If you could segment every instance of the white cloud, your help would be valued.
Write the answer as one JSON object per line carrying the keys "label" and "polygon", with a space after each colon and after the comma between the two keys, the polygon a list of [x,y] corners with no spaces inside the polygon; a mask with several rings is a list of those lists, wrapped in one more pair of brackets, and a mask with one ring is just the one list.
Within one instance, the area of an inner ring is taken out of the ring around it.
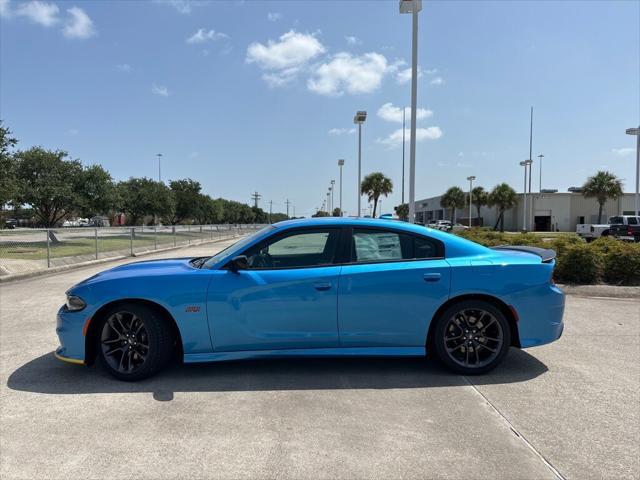
{"label": "white cloud", "polygon": [[269,21],[273,22],[277,21],[282,18],[282,14],[281,13],[273,12],[268,12],[267,17]]}
{"label": "white cloud", "polygon": [[[389,102],[381,106],[377,113],[378,116],[383,119],[391,122],[402,123],[403,113],[403,108],[395,106]],[[434,113],[430,110],[422,108],[418,108],[416,111],[416,118],[419,120],[431,117]],[[406,121],[409,122],[411,115],[411,107],[406,107]]]}
{"label": "white cloud", "polygon": [[348,44],[353,46],[362,44],[362,41],[356,37],[354,36],[346,36],[344,37],[347,43]]}
{"label": "white cloud", "polygon": [[383,78],[389,70],[387,60],[383,55],[373,52],[364,54],[360,56],[354,56],[346,52],[342,52],[335,55],[327,62],[315,67],[313,77],[308,80],[307,85],[310,90],[319,94],[331,96],[340,96],[346,92],[352,94],[370,93],[379,88]]}
{"label": "white cloud", "polygon": [[[416,128],[416,141],[419,142],[425,140],[435,140],[440,138],[443,134],[442,130],[437,126],[431,126],[433,127],[421,128]],[[400,128],[391,133],[390,135],[383,139],[377,139],[376,142],[384,145],[390,148],[398,146],[402,144],[403,130]],[[410,128],[405,128],[405,141],[409,143],[411,134]]]}
{"label": "white cloud", "polygon": [[154,83],[152,86],[151,91],[153,94],[164,97],[168,97],[169,96],[169,92],[166,86],[159,86]]}
{"label": "white cloud", "polygon": [[262,76],[263,80],[267,83],[269,87],[280,87],[285,85],[295,80],[301,68],[293,67],[291,68],[285,69],[274,72],[268,73],[264,73]]}
{"label": "white cloud", "polygon": [[353,134],[357,131],[356,130],[355,128],[333,128],[328,131],[329,135],[335,135],[337,136],[347,134]]}
{"label": "white cloud", "polygon": [[438,73],[438,69],[436,68],[432,69],[429,69],[425,70],[425,73],[428,75],[436,75],[434,74]]}
{"label": "white cloud", "polygon": [[267,70],[278,70],[298,67],[326,51],[325,47],[311,34],[303,34],[291,30],[280,37],[278,41],[269,40],[267,45],[256,42],[251,43],[247,50],[246,63],[255,63],[260,67]]}
{"label": "white cloud", "polygon": [[634,148],[628,147],[630,148],[615,148],[611,149],[612,153],[619,156],[625,156],[630,155],[635,152]]}
{"label": "white cloud", "polygon": [[[412,77],[412,69],[410,66],[409,68],[403,69],[398,71],[396,75],[396,80],[398,84],[404,84],[410,81]],[[418,78],[421,78],[423,75],[422,69],[418,68]]]}
{"label": "white cloud", "polygon": [[64,26],[63,33],[67,38],[78,39],[86,39],[96,35],[96,32],[92,21],[85,11],[75,6],[67,10],[70,16]]}
{"label": "white cloud", "polygon": [[442,85],[444,82],[443,78],[438,76],[439,77],[435,77],[430,81],[430,85]]}
{"label": "white cloud", "polygon": [[9,4],[9,0],[0,0],[0,16],[8,17],[10,14]]}
{"label": "white cloud", "polygon": [[49,27],[55,24],[59,21],[58,12],[59,14],[59,9],[57,5],[40,1],[31,1],[31,2],[20,4],[16,11],[17,15],[26,17],[33,22],[46,27]]}
{"label": "white cloud", "polygon": [[204,43],[210,41],[215,41],[221,39],[230,38],[225,33],[219,32],[214,31],[216,30],[211,29],[207,31],[203,28],[200,28],[191,36],[187,38],[186,42],[190,44],[195,44]]}
{"label": "white cloud", "polygon": [[192,11],[192,7],[205,5],[208,2],[197,0],[153,0],[154,3],[162,4],[167,5],[173,7],[177,11],[182,14],[190,14]]}
{"label": "white cloud", "polygon": [[114,67],[118,70],[123,72],[128,73],[132,70],[132,67],[128,64],[124,63],[126,64],[118,64]]}

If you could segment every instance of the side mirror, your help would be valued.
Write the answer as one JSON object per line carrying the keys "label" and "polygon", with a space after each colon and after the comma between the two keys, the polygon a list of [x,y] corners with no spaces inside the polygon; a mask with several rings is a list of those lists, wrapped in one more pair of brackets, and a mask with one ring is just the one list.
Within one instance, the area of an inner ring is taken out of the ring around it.
{"label": "side mirror", "polygon": [[245,270],[249,268],[248,258],[244,255],[235,256],[231,261],[229,265],[231,271],[236,273],[240,270]]}

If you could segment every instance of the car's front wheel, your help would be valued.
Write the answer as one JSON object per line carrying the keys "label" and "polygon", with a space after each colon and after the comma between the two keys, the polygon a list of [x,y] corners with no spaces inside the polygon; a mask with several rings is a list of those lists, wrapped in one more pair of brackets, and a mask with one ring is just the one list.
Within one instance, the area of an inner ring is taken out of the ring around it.
{"label": "car's front wheel", "polygon": [[503,313],[491,303],[480,300],[467,300],[455,304],[446,309],[438,319],[433,342],[438,358],[453,371],[467,375],[481,374],[489,371],[497,366],[501,362],[508,351],[511,341],[510,328],[507,320]]}
{"label": "car's front wheel", "polygon": [[98,337],[99,346],[98,351],[101,362],[112,375],[119,379],[129,381],[141,380],[155,374],[168,362],[172,355],[172,340],[171,331],[165,319],[154,310],[140,304],[128,303],[118,305],[107,311],[103,318]]}

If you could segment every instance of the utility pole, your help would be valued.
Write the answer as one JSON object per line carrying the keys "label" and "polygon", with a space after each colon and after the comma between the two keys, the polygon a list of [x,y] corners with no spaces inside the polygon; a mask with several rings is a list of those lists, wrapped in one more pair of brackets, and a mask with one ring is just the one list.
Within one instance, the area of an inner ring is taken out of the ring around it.
{"label": "utility pole", "polygon": [[287,218],[289,218],[289,206],[291,202],[290,202],[287,198],[285,203],[286,205]]}
{"label": "utility pole", "polygon": [[[531,107],[530,120],[530,138],[529,159],[532,163],[532,135],[533,115],[533,106]],[[529,173],[529,179],[528,190],[530,194],[531,192],[531,176],[532,178],[531,171]]]}
{"label": "utility pole", "polygon": [[258,206],[258,202],[261,197],[262,197],[256,190],[251,196],[254,201],[254,206],[257,210]]}
{"label": "utility pole", "polygon": [[158,181],[161,182],[161,157],[164,155],[161,153],[157,153],[156,155],[158,159]]}
{"label": "utility pole", "polygon": [[343,212],[342,197],[342,171],[344,164],[344,159],[339,159],[338,161],[338,165],[340,169],[340,183],[339,202],[340,214],[341,218],[344,214]]}
{"label": "utility pole", "polygon": [[273,223],[272,222],[272,208],[273,202],[271,199],[269,202],[269,224]]}

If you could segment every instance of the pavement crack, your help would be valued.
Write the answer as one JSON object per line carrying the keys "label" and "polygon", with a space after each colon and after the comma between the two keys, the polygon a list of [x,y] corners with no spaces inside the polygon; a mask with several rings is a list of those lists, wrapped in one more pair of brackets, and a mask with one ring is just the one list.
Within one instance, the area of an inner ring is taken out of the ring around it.
{"label": "pavement crack", "polygon": [[506,424],[509,428],[524,444],[530,450],[542,461],[558,480],[567,480],[552,463],[539,451],[535,447],[532,443],[528,441],[526,437],[520,432],[517,429],[495,405],[465,376],[462,377],[469,386],[479,395],[484,399],[491,408]]}

